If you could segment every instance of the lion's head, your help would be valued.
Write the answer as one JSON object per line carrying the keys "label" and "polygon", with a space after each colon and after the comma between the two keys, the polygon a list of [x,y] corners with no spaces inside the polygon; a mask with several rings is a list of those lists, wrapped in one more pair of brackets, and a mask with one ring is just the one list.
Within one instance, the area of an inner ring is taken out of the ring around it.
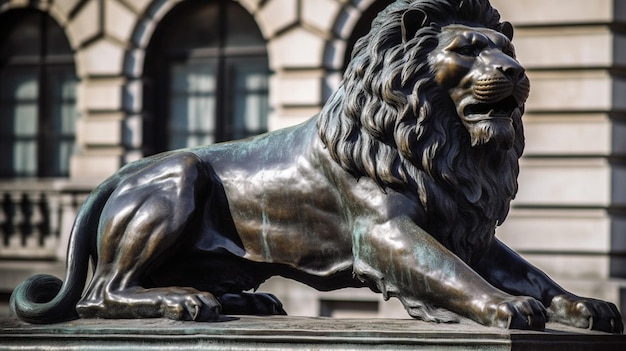
{"label": "lion's head", "polygon": [[483,246],[493,237],[496,226],[504,221],[517,190],[518,160],[522,153],[524,145],[521,117],[529,86],[524,70],[515,59],[510,24],[501,22],[498,12],[485,0],[398,0],[378,15],[369,33],[357,42],[340,88],[333,94],[321,112],[318,123],[320,137],[333,159],[355,177],[370,177],[382,187],[404,191],[416,191],[428,217],[427,223],[419,223],[441,242],[466,261],[477,259]]}
{"label": "lion's head", "polygon": [[502,33],[490,29],[470,27],[462,25],[448,25],[442,29],[439,39],[439,45],[429,55],[437,84],[448,91],[460,120],[468,130],[472,146],[481,144],[494,143],[496,148],[510,148],[516,136],[512,118],[528,97],[529,89],[529,81],[522,66],[515,59],[515,53],[509,37]]}

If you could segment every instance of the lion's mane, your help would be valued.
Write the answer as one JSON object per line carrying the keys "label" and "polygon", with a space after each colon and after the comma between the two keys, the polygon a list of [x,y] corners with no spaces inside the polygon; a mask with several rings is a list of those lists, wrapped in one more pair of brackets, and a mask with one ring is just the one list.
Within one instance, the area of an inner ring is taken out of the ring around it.
{"label": "lion's mane", "polygon": [[[518,160],[525,146],[520,112],[514,116],[515,140],[511,148],[500,148],[492,143],[472,147],[468,131],[463,125],[448,94],[436,84],[427,55],[438,46],[437,36],[443,26],[454,23],[498,29],[500,25],[499,13],[485,0],[399,0],[380,13],[373,23],[371,31],[357,42],[340,88],[332,95],[320,114],[318,124],[320,137],[333,159],[344,169],[356,177],[369,177],[383,189],[390,188],[402,191],[415,191],[427,215],[427,222],[419,224],[443,244],[468,263],[479,259],[484,248],[494,236],[496,226],[503,222],[508,213],[510,203],[517,191]],[[421,10],[427,17],[427,25],[420,28],[412,39],[402,42],[401,17],[409,9]]]}

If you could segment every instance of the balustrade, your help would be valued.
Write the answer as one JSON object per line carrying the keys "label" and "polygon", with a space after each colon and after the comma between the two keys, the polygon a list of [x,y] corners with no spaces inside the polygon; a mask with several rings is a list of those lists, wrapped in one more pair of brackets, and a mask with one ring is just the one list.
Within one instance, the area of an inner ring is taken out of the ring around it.
{"label": "balustrade", "polygon": [[45,260],[64,259],[70,229],[77,210],[91,188],[83,186],[79,187],[70,187],[69,184],[56,182],[7,182],[0,184],[0,260],[30,260]]}

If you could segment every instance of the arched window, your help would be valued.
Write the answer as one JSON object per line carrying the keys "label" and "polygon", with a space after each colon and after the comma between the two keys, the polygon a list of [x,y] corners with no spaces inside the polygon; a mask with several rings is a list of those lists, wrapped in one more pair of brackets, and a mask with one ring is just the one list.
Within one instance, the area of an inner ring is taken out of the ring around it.
{"label": "arched window", "polygon": [[63,177],[69,174],[69,159],[74,149],[75,127],[77,113],[75,105],[76,77],[72,51],[62,29],[44,12],[27,9],[11,10],[0,17],[0,178],[27,177]]}
{"label": "arched window", "polygon": [[252,16],[236,2],[229,0],[189,0],[179,4],[160,22],[148,46],[145,65],[144,105],[148,111],[144,126],[144,153],[150,154],[167,150],[206,144],[245,137],[265,132],[267,128],[268,100],[268,66],[265,42]]}

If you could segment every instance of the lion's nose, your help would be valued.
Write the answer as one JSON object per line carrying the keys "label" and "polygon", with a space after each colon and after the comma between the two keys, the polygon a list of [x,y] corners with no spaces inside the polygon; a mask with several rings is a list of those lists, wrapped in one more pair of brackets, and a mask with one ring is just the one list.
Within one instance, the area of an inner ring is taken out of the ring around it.
{"label": "lion's nose", "polygon": [[504,65],[497,67],[498,70],[502,72],[505,76],[511,80],[511,82],[516,83],[521,80],[525,72],[525,70],[522,66],[515,64],[506,64],[508,65]]}

